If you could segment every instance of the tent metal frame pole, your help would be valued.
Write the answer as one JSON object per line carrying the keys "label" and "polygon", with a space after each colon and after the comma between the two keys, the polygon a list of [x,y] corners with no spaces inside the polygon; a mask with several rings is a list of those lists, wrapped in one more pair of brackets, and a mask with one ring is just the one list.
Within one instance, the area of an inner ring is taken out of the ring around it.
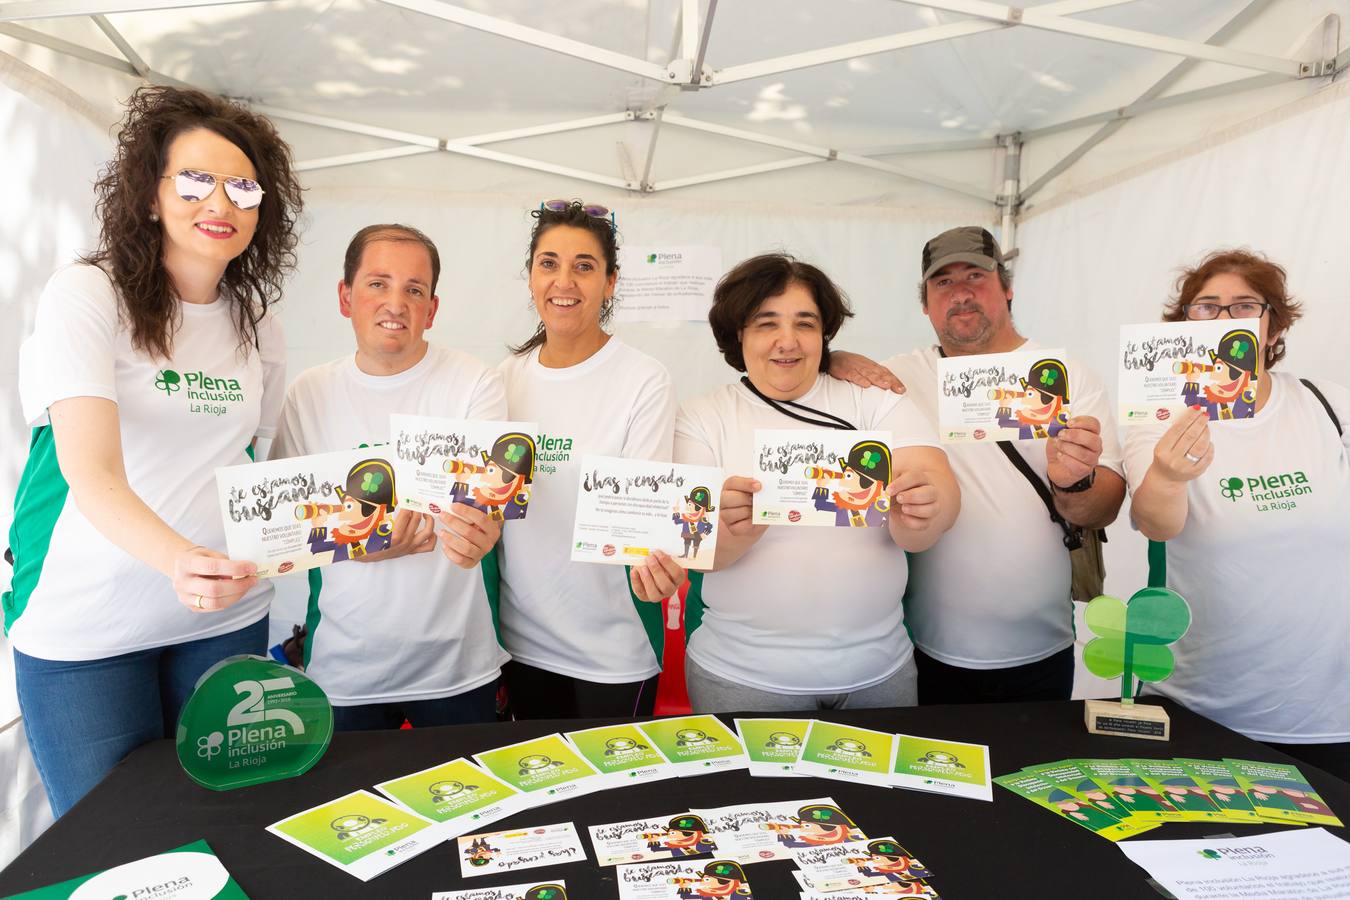
{"label": "tent metal frame pole", "polygon": [[141,77],[148,80],[152,71],[149,66],[141,56],[109,21],[104,15],[93,15],[92,19],[94,23],[116,47]]}
{"label": "tent metal frame pole", "polygon": [[[1197,59],[1277,74],[1295,78],[1309,74],[1305,63],[1298,60],[1212,46],[1208,44],[1070,18],[1046,7],[1021,8],[979,0],[899,0],[902,2],[970,16],[984,20],[1039,29]],[[1075,6],[1078,12],[1085,11],[1080,3]]]}
{"label": "tent metal frame pole", "polygon": [[[1121,118],[1107,122],[1043,173],[1022,192],[1021,199],[1026,201],[1069,168],[1096,146],[1111,136],[1126,124],[1127,119]],[[1270,5],[1271,0],[1251,0],[1240,11],[1213,34],[1207,42],[1217,44],[1226,41],[1248,24]],[[1195,59],[1185,59],[1175,65],[1162,77],[1135,99],[1134,104],[1147,103],[1158,98],[1198,64]]]}
{"label": "tent metal frame pole", "polygon": [[768,172],[777,171],[830,161],[819,156],[797,156],[782,160],[671,180],[650,185],[648,190],[652,192],[669,190],[750,176]]}
{"label": "tent metal frame pole", "polygon": [[649,192],[653,190],[651,179],[657,143],[666,107],[662,106],[657,109],[654,115],[651,134],[649,140],[644,168],[640,182],[640,189],[645,192]]}
{"label": "tent metal frame pole", "polygon": [[1004,176],[1001,192],[994,201],[1001,213],[1001,229],[1000,244],[1005,257],[1016,253],[1017,245],[1017,224],[1022,201],[1021,180],[1021,156],[1023,145],[1022,137],[1018,132],[999,137],[1000,143],[1004,150]]}
{"label": "tent metal frame pole", "polygon": [[141,73],[128,61],[29,28],[0,21],[0,34],[76,58],[135,77]]}
{"label": "tent metal frame pole", "polygon": [[676,83],[677,75],[673,68],[659,66],[645,60],[539,30],[435,0],[379,0],[383,3],[523,43],[662,83]]}
{"label": "tent metal frame pole", "polygon": [[131,12],[160,11],[174,9],[235,5],[246,3],[272,2],[272,0],[7,0],[0,4],[0,21],[15,21],[70,17],[80,17]]}
{"label": "tent metal frame pole", "polygon": [[438,152],[439,148],[409,145],[398,147],[318,158],[296,162],[292,168],[298,172],[312,171],[376,161],[414,156]]}

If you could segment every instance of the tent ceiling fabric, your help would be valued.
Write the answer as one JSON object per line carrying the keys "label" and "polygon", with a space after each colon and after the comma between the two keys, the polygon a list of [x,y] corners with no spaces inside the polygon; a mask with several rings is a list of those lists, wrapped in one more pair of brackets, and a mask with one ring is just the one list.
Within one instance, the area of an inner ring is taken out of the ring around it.
{"label": "tent ceiling fabric", "polygon": [[[1171,94],[1266,75],[1265,84],[1295,79],[1296,63],[1321,61],[1320,45],[1310,49],[1305,37],[1325,14],[1345,12],[1346,1],[1262,0],[1050,0],[1019,9],[975,0],[725,0],[713,3],[704,66],[710,86],[690,90],[416,11],[412,7],[534,32],[547,45],[589,46],[660,73],[695,55],[709,16],[709,0],[579,0],[563,6],[528,0],[463,0],[453,7],[431,0],[283,0],[109,13],[101,22],[88,16],[32,16],[173,3],[169,0],[9,0],[0,3],[0,21],[79,45],[176,80],[254,102],[281,118],[286,110],[418,136],[431,152],[438,141],[603,116],[625,119],[591,127],[580,143],[555,135],[462,151],[496,163],[551,162],[560,174],[618,187],[676,188],[718,171],[744,177],[840,156],[881,174],[918,177],[992,203],[1003,176],[993,160],[998,135],[1035,132],[1062,122],[1128,105],[1181,61],[1182,56],[993,19],[1069,23],[1074,28],[1109,27],[1199,46],[1245,10],[1251,20],[1220,44],[1282,74],[1206,61],[1196,62],[1169,90]],[[300,159],[325,165],[362,163],[373,168],[418,152],[387,136],[287,128]],[[723,83],[757,62],[895,35],[966,26],[987,30],[936,42]],[[969,165],[957,177],[903,149],[917,145],[982,148],[990,163]],[[749,149],[729,135],[687,134],[692,121],[791,144]],[[652,114],[658,107],[670,113],[658,129]],[[685,28],[684,9],[696,10],[693,27]]]}

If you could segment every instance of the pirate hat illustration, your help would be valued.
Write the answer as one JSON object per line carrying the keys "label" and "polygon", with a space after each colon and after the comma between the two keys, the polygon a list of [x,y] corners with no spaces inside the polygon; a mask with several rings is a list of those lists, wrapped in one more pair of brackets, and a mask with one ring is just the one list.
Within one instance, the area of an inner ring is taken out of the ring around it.
{"label": "pirate hat illustration", "polygon": [[856,827],[853,821],[837,807],[823,804],[815,804],[802,807],[798,810],[797,817],[798,821],[804,824],[812,823],[824,825],[837,825],[851,828]]}
{"label": "pirate hat illustration", "polygon": [[469,865],[478,866],[486,865],[490,861],[489,854],[497,852],[487,844],[486,839],[480,838],[472,840],[470,846],[463,851],[468,858]]}
{"label": "pirate hat illustration", "polygon": [[394,473],[389,463],[382,459],[367,459],[359,462],[352,467],[347,477],[345,490],[337,487],[336,492],[343,501],[350,495],[362,505],[362,511],[368,515],[374,511],[374,507],[382,505],[389,509],[395,508]]}
{"label": "pirate hat illustration", "polygon": [[522,896],[522,900],[567,900],[567,895],[565,890],[560,884],[550,883],[531,887]]}
{"label": "pirate hat illustration", "polygon": [[707,834],[708,830],[707,823],[699,816],[691,813],[687,813],[672,818],[667,825],[670,830],[687,833],[696,832]]}
{"label": "pirate hat illustration", "polygon": [[1232,329],[1223,336],[1217,351],[1211,350],[1210,355],[1212,363],[1221,361],[1234,368],[1252,375],[1259,374],[1259,355],[1257,351],[1257,338],[1253,331],[1246,329]]}
{"label": "pirate hat illustration", "polygon": [[1033,363],[1027,379],[1020,379],[1024,390],[1034,389],[1048,395],[1057,396],[1066,403],[1070,402],[1067,373],[1064,363],[1056,359],[1048,358]]}
{"label": "pirate hat illustration", "polygon": [[706,864],[702,874],[722,879],[743,882],[747,880],[744,872],[740,865],[734,861],[716,860]]}
{"label": "pirate hat illustration", "polygon": [[699,486],[692,489],[688,496],[684,498],[686,501],[695,505],[707,512],[715,511],[716,508],[712,505],[709,487]]}
{"label": "pirate hat illustration", "polygon": [[853,470],[865,479],[864,486],[869,486],[872,480],[880,481],[884,484],[890,482],[891,464],[890,450],[884,443],[874,440],[865,440],[857,443],[850,449],[847,459],[839,459],[839,463],[842,468]]}
{"label": "pirate hat illustration", "polygon": [[886,857],[907,857],[908,855],[904,849],[894,841],[887,839],[878,839],[868,843],[867,847],[869,854]]}
{"label": "pirate hat illustration", "polygon": [[482,452],[483,463],[493,462],[503,469],[517,476],[523,476],[526,484],[532,483],[535,469],[535,442],[530,436],[519,432],[503,434],[497,438],[490,453]]}

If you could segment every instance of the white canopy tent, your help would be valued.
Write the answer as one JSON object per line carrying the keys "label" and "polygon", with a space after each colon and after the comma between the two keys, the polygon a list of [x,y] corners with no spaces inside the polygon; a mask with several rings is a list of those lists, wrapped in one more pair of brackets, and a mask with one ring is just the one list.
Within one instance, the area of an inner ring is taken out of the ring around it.
{"label": "white canopy tent", "polygon": [[[525,0],[31,0],[0,0],[0,113],[7,187],[0,214],[0,303],[11,326],[0,337],[0,526],[5,526],[26,443],[15,390],[17,353],[45,278],[93,241],[90,182],[108,153],[119,102],[144,81],[185,83],[243,99],[273,117],[293,147],[309,192],[299,268],[283,307],[293,374],[351,348],[350,330],[331,303],[348,236],[371,221],[404,221],[426,230],[443,248],[442,311],[431,337],[494,361],[533,328],[522,275],[529,213],[544,197],[579,196],[613,207],[625,244],[716,244],[727,265],[752,253],[782,248],[820,264],[848,290],[858,315],[836,344],[883,358],[932,340],[915,298],[921,242],[946,226],[986,223],[1018,250],[1015,313],[1022,332],[1091,360],[1109,385],[1117,324],[1156,319],[1176,269],[1214,246],[1252,245],[1286,265],[1308,318],[1292,333],[1287,369],[1344,382],[1348,375],[1333,345],[1350,324],[1336,213],[1350,206],[1350,91],[1334,76],[1350,62],[1338,34],[1349,0],[1058,0],[1015,7],[975,0],[585,0],[547,7]],[[621,336],[668,364],[684,397],[700,393],[731,377],[702,323],[619,325]],[[40,824],[30,769],[9,766],[19,781],[0,785],[0,863]],[[1123,513],[1108,544],[1109,588],[1124,597],[1142,583],[1144,550]],[[21,752],[20,724],[0,732],[0,762]],[[0,678],[0,725],[18,719],[6,678]]]}

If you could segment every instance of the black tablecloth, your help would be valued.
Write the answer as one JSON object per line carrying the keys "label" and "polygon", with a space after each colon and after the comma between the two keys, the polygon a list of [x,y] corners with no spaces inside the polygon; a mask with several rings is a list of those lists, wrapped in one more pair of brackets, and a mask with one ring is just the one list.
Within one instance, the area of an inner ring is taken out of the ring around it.
{"label": "black tablecloth", "polygon": [[[205,838],[250,898],[371,897],[430,898],[431,892],[565,878],[571,900],[611,900],[618,896],[613,867],[595,867],[588,837],[583,839],[592,861],[462,880],[454,843],[443,844],[365,884],[265,831],[266,825],[342,794],[462,756],[553,732],[607,723],[600,721],[540,721],[446,728],[337,734],[321,763],[299,778],[219,794],[196,786],[179,768],[171,741],[158,741],[134,751],[92,792],[0,874],[0,897],[101,870]],[[932,882],[946,900],[1001,898],[1158,898],[1143,873],[1111,843],[995,785],[992,803],[810,778],[754,778],[739,770],[610,790],[523,812],[488,829],[574,822],[583,833],[587,826],[745,802],[799,800],[831,795],[870,837],[893,835],[935,873]],[[993,774],[1072,757],[1226,757],[1289,762],[1293,760],[1163,700],[1172,717],[1173,737],[1168,743],[1088,735],[1084,727],[1082,702],[926,707],[827,713],[819,717],[881,730],[990,744]],[[789,860],[747,866],[756,900],[797,900],[798,890]],[[1287,825],[1167,824],[1145,838],[1200,838],[1222,833],[1245,835],[1284,829]],[[1340,817],[1350,816],[1350,785],[1301,762],[1299,766]],[[1346,829],[1329,829],[1344,839]]]}

